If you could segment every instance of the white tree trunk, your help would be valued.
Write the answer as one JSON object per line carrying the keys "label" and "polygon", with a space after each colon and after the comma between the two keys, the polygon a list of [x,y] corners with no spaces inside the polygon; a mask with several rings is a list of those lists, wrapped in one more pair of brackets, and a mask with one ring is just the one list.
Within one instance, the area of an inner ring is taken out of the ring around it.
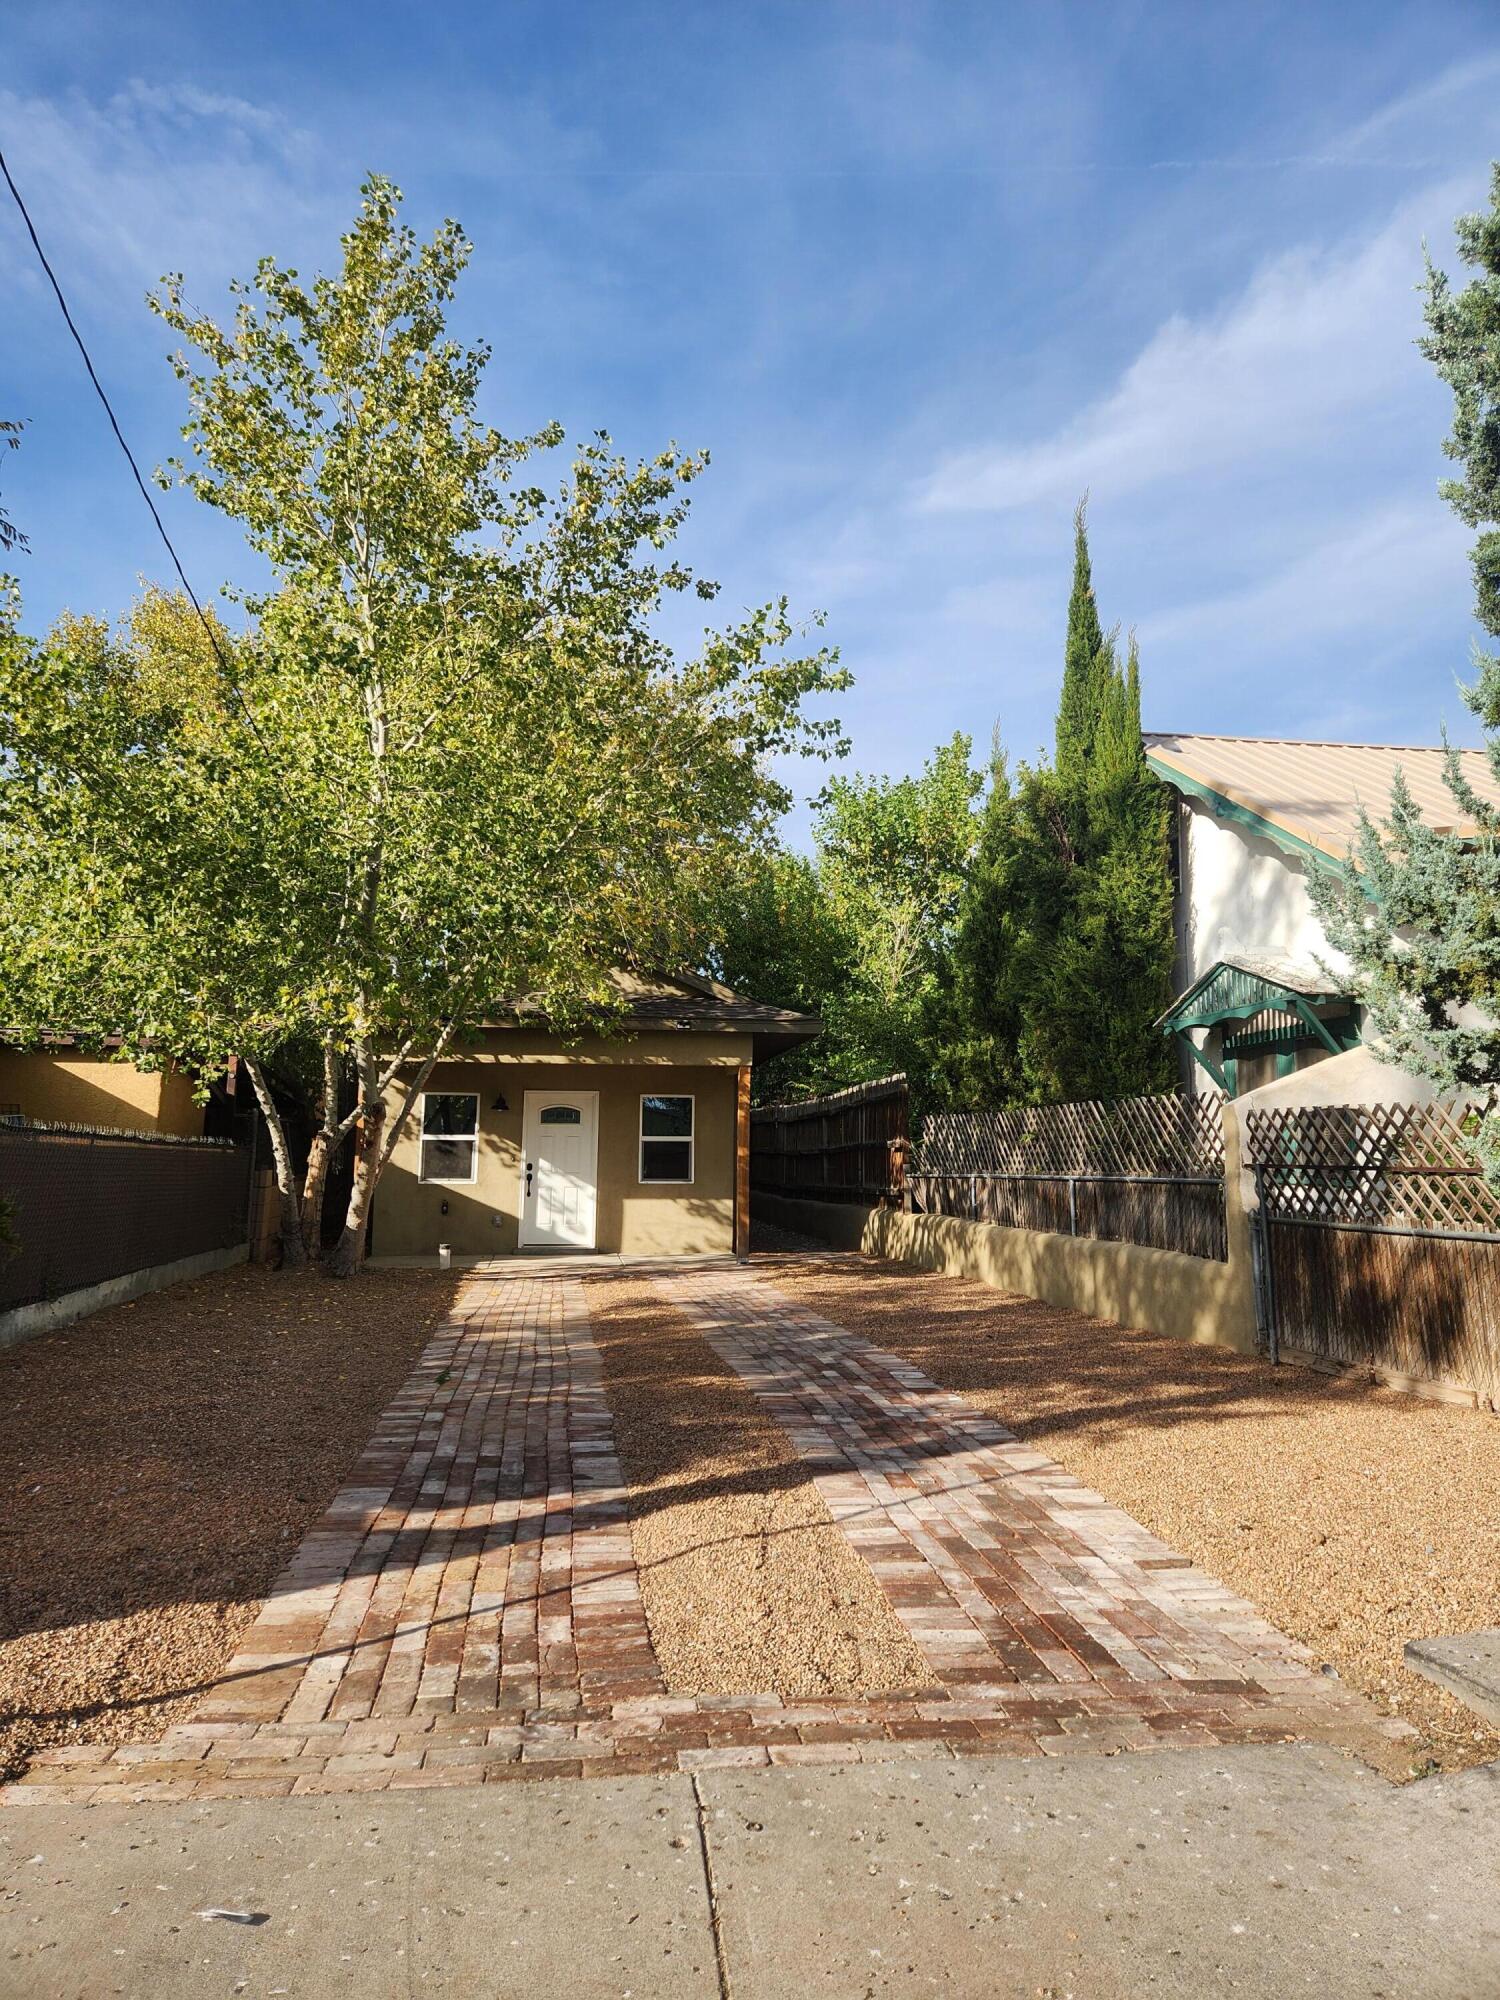
{"label": "white tree trunk", "polygon": [[247,1058],[246,1066],[270,1135],[278,1191],[280,1226],[284,1268],[296,1268],[306,1264],[307,1257],[294,1170],[284,1124],[259,1063]]}

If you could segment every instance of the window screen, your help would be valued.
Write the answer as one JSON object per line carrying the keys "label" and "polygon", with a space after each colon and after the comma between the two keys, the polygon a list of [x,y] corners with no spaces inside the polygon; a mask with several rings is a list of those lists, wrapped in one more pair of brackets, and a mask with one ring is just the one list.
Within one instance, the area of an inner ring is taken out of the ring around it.
{"label": "window screen", "polygon": [[641,1101],[640,1182],[691,1184],[694,1177],[694,1098],[690,1096],[644,1096]]}
{"label": "window screen", "polygon": [[426,1093],[422,1101],[421,1156],[420,1179],[425,1182],[473,1182],[477,1175],[477,1093]]}

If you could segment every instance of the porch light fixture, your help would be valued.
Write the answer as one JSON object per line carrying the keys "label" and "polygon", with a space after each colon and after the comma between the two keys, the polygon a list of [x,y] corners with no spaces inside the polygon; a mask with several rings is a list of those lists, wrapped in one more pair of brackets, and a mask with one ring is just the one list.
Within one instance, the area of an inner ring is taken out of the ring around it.
{"label": "porch light fixture", "polygon": [[493,1112],[509,1112],[509,1106],[502,1091],[496,1095],[491,1106]]}

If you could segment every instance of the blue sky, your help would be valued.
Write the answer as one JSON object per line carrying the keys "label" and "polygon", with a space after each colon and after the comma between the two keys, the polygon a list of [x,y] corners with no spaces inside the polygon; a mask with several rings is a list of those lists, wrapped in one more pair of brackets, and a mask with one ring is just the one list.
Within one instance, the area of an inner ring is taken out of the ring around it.
{"label": "blue sky", "polygon": [[[1480,204],[1500,141],[1500,20],[1492,5],[879,4],[578,4],[68,5],[6,12],[0,138],[140,458],[152,465],[173,450],[183,407],[143,292],[167,269],[207,308],[266,251],[305,270],[331,263],[366,169],[395,176],[419,228],[454,213],[477,245],[460,318],[495,344],[487,414],[517,432],[554,417],[646,453],[668,438],[712,450],[686,547],[735,607],[786,591],[800,613],[821,608],[857,684],[841,704],[860,769],[905,771],[957,728],[1028,754],[1049,737],[1060,667],[1074,500],[1087,486],[1101,612],[1140,633],[1147,727],[1430,742],[1443,719],[1474,740],[1454,687],[1472,642],[1466,532],[1436,496],[1449,398],[1415,350],[1422,237],[1446,260],[1454,214]],[[19,566],[33,630],[63,607],[115,612],[165,561],[12,213],[0,213],[0,414],[29,420],[23,449],[0,462],[7,507],[33,540]],[[179,493],[164,511],[200,594],[252,571],[229,526]]]}

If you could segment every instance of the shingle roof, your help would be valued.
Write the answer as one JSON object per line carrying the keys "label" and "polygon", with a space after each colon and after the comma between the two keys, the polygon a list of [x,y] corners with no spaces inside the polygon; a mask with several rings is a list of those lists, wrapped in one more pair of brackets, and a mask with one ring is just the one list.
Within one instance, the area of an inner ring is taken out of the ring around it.
{"label": "shingle roof", "polygon": [[[818,1035],[823,1025],[818,1017],[753,1001],[710,979],[697,975],[648,975],[620,969],[611,978],[623,1003],[623,1028],[637,1032],[682,1031],[752,1034],[758,1059]],[[542,1010],[534,1004],[523,1002],[515,1010],[513,1018],[535,1017]]]}
{"label": "shingle roof", "polygon": [[[1343,861],[1357,836],[1359,807],[1364,806],[1377,821],[1387,812],[1395,773],[1401,769],[1423,820],[1438,830],[1474,831],[1443,782],[1444,751],[1441,747],[1332,743],[1190,734],[1148,733],[1144,740],[1149,762],[1169,783],[1175,775],[1253,813],[1299,841]],[[1500,810],[1500,789],[1484,750],[1461,750],[1462,772],[1477,795]]]}

